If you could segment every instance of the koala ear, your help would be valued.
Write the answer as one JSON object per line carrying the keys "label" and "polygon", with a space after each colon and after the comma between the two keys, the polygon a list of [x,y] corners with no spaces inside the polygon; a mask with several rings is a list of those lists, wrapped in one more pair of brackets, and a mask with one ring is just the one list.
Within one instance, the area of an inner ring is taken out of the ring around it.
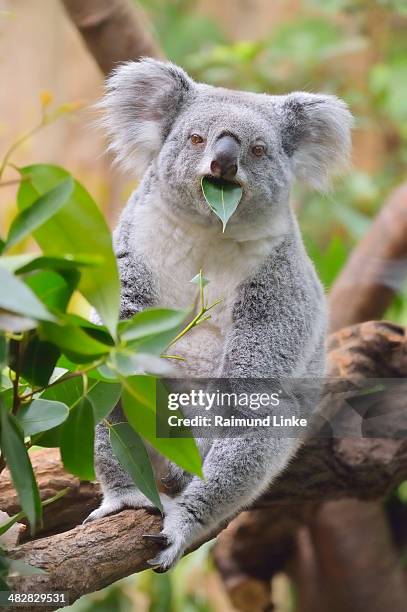
{"label": "koala ear", "polygon": [[158,153],[180,108],[193,89],[194,83],[183,70],[172,64],[149,59],[145,59],[139,62],[128,62],[118,67],[107,80],[105,96],[97,106],[104,111],[103,125],[111,141],[109,149],[116,156],[116,161],[140,177],[145,171],[151,161]]}
{"label": "koala ear", "polygon": [[334,96],[296,92],[283,98],[280,109],[282,138],[283,148],[288,156],[292,158],[294,175],[300,180],[319,190],[324,191],[329,189],[331,177],[344,171],[348,165],[351,147],[351,130],[353,122],[353,118],[345,103]]}

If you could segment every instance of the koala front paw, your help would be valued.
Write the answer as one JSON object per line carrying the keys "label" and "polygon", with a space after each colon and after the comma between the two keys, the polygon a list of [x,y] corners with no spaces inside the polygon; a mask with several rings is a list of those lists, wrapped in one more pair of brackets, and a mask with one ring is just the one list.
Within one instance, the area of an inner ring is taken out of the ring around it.
{"label": "koala front paw", "polygon": [[159,572],[164,572],[172,568],[181,557],[187,548],[193,543],[196,525],[191,521],[191,517],[177,501],[162,494],[162,498],[164,509],[164,521],[162,531],[158,534],[145,534],[144,537],[152,540],[160,544],[164,548],[154,558],[149,560],[148,563],[153,569]]}
{"label": "koala front paw", "polygon": [[146,496],[135,488],[126,488],[111,490],[108,494],[105,494],[101,505],[90,514],[83,522],[83,524],[93,521],[118,512],[126,508],[134,508],[138,509],[142,508],[150,510],[153,510],[158,513],[159,511]]}

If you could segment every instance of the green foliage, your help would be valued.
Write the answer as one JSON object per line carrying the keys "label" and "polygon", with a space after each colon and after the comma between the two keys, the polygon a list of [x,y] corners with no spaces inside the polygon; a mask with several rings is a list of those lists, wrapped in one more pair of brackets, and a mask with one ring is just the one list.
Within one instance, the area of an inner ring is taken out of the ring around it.
{"label": "green foliage", "polygon": [[35,399],[30,403],[21,407],[17,414],[17,419],[22,429],[25,437],[30,436],[35,434],[47,431],[57,426],[66,420],[69,414],[68,408],[64,403],[60,402],[43,399]]}
{"label": "green foliage", "polygon": [[66,204],[73,191],[73,182],[70,176],[66,180],[61,182],[53,189],[41,196],[29,207],[24,209],[14,220],[10,227],[5,246],[4,251],[9,248],[20,242],[36,229],[42,225]]}
{"label": "green foliage", "polygon": [[[48,165],[33,165],[19,170],[22,178],[18,195],[19,212],[11,223],[3,252],[33,235],[43,254],[0,255],[0,432],[0,468],[8,467],[23,510],[0,527],[3,532],[22,517],[27,517],[33,531],[41,522],[42,508],[28,450],[33,446],[59,446],[64,468],[81,479],[94,480],[94,426],[103,421],[108,428],[113,452],[141,490],[158,508],[162,508],[149,458],[144,446],[143,438],[151,443],[164,455],[195,474],[202,475],[200,456],[193,438],[182,440],[160,438],[157,434],[156,388],[159,381],[154,375],[169,370],[169,357],[162,354],[170,344],[200,322],[210,308],[204,304],[203,283],[199,282],[198,290],[202,303],[201,312],[183,328],[188,312],[159,308],[145,310],[128,320],[118,321],[119,281],[110,232],[96,204],[82,186],[63,169]],[[70,311],[76,293],[85,297],[105,324],[97,325]],[[122,396],[129,423],[110,424],[109,414]],[[11,568],[10,562],[2,555],[0,577],[4,581]],[[30,571],[12,566],[17,571]]]}
{"label": "green foliage", "polygon": [[[2,288],[0,296],[0,309],[32,319],[32,321],[27,319],[23,326],[26,328],[35,327],[35,318],[37,321],[54,320],[53,316],[44,305],[28,287],[27,285],[0,266],[0,284]],[[0,311],[0,328],[7,331],[8,325],[5,314]]]}
{"label": "green foliage", "polygon": [[[50,256],[63,256],[68,254],[74,256],[98,255],[101,262],[90,268],[83,268],[79,288],[82,294],[97,311],[113,336],[115,332],[118,318],[120,289],[116,260],[113,253],[111,235],[107,225],[97,206],[85,189],[75,180],[74,187],[64,206],[40,226],[34,233],[36,239],[44,254]],[[69,179],[69,173],[55,166],[45,165],[36,165],[19,169],[23,178],[30,178],[21,183],[18,198],[18,206],[22,210],[32,206],[34,200],[55,188],[59,184]]]}

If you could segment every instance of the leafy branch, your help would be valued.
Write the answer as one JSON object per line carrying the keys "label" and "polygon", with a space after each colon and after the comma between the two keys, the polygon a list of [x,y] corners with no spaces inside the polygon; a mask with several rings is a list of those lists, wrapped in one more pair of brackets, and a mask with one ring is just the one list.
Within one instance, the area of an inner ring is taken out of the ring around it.
{"label": "leafy branch", "polygon": [[[42,509],[36,480],[28,451],[33,446],[59,446],[65,469],[82,480],[94,479],[93,443],[95,426],[101,421],[106,423],[108,416],[121,397],[128,423],[110,426],[110,437],[113,451],[139,488],[160,508],[161,504],[145,445],[145,439],[165,456],[187,470],[202,476],[201,458],[193,438],[179,440],[160,438],[155,433],[157,379],[153,370],[161,359],[183,360],[183,356],[167,354],[168,348],[198,325],[211,318],[210,312],[221,300],[208,304],[204,288],[207,283],[201,272],[192,281],[199,286],[199,311],[186,326],[187,311],[158,308],[147,309],[124,321],[118,321],[120,288],[117,266],[113,251],[111,234],[96,204],[80,184],[63,169],[47,165],[35,165],[19,169],[21,179],[17,199],[19,212],[11,224],[0,258],[0,274],[3,290],[0,296],[0,415],[1,421],[0,470],[8,467],[24,513],[33,531],[41,523]],[[97,326],[70,309],[74,293],[81,293],[98,313],[103,323]],[[42,255],[6,255],[6,249],[32,235],[42,250]],[[16,145],[7,152],[5,165]]]}
{"label": "leafy branch", "polygon": [[200,310],[197,314],[187,326],[172,340],[168,346],[169,347],[177,342],[195,327],[211,318],[207,313],[223,301],[223,297],[216,300],[209,306],[205,301],[204,292],[204,288],[209,281],[204,277],[201,269],[200,272],[190,281],[199,285]]}

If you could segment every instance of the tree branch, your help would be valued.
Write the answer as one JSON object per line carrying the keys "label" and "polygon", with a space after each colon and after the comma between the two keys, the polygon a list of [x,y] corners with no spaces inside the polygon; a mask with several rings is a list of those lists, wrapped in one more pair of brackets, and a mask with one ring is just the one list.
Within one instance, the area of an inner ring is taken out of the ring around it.
{"label": "tree branch", "polygon": [[[80,480],[63,469],[60,459],[59,449],[45,448],[30,454],[39,487],[41,499],[43,501],[52,497],[64,489],[68,489],[68,493],[60,499],[44,508],[43,525],[36,533],[36,537],[48,535],[69,529],[82,522],[90,512],[98,506],[101,496],[99,484]],[[0,509],[6,512],[10,516],[16,514],[20,509],[17,495],[7,469],[2,475],[0,483]],[[23,541],[31,537],[28,529],[20,536]]]}
{"label": "tree branch", "polygon": [[[160,518],[140,510],[126,510],[116,515],[81,526],[64,533],[22,544],[13,551],[13,557],[45,570],[48,574],[33,576],[23,576],[11,580],[13,589],[23,592],[34,592],[38,593],[67,592],[70,604],[82,595],[102,588],[121,578],[148,568],[147,560],[153,557],[158,551],[157,545],[145,540],[142,533],[154,533],[160,531]],[[53,609],[44,605],[41,610]],[[30,606],[25,606],[25,610],[31,610]],[[33,611],[39,607],[32,606]]]}
{"label": "tree branch", "polygon": [[104,75],[108,75],[118,63],[130,60],[138,60],[143,56],[156,57],[162,57],[162,54],[150,31],[148,23],[140,8],[128,0],[67,0],[62,0],[66,10],[72,21],[78,29],[88,49],[96,61]]}

